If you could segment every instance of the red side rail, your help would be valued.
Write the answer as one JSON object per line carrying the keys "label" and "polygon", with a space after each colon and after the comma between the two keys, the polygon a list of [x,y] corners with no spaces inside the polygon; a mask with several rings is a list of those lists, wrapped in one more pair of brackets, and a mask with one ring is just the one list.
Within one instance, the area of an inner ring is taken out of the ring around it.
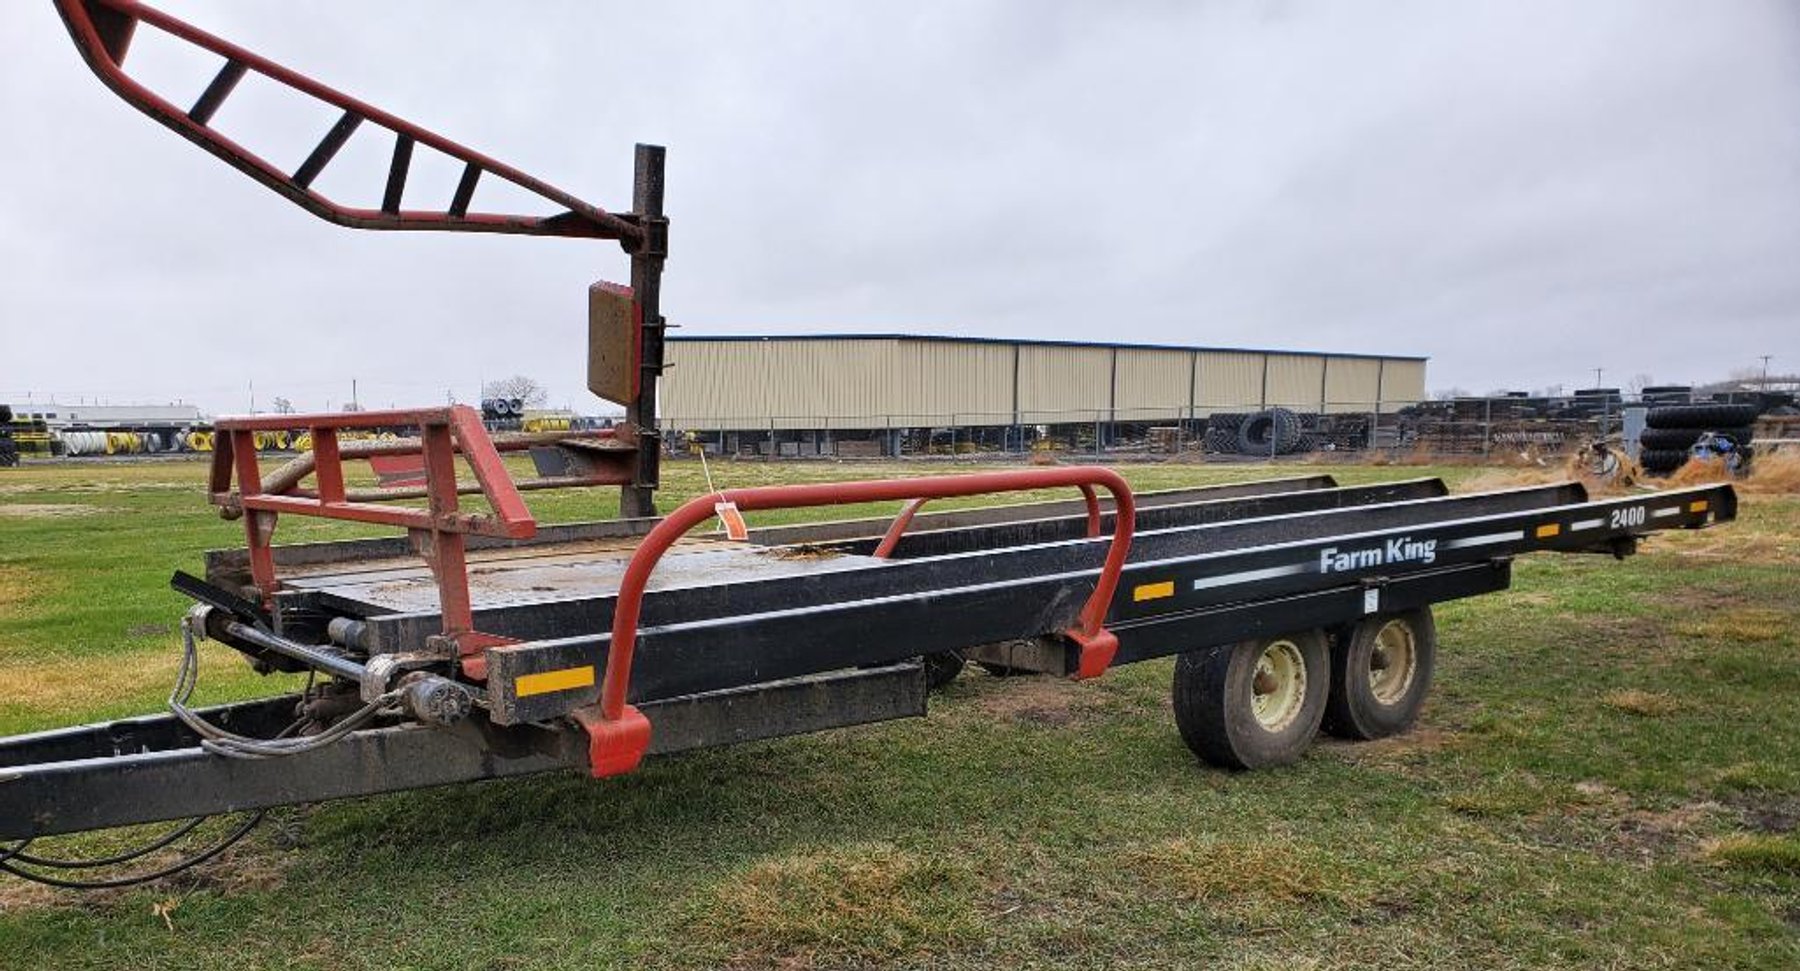
{"label": "red side rail", "polygon": [[[920,509],[929,501],[931,497],[918,497],[908,502],[897,516],[871,555],[878,558],[889,558],[901,538]],[[1099,536],[1101,527],[1101,513],[1097,497],[1091,485],[1084,483],[1078,485],[1086,503],[1087,521],[1087,535],[1091,538]]]}
{"label": "red side rail", "polygon": [[[615,239],[631,247],[644,241],[645,229],[632,219],[615,215],[514,168],[314,80],[136,0],[54,0],[87,65],[109,88],[143,113],[319,217],[346,227],[366,229],[463,231]],[[279,167],[210,127],[210,121],[248,71],[343,112],[306,158],[290,171]],[[125,63],[132,36],[141,22],[224,59],[218,74],[185,110],[126,74]],[[392,153],[378,210],[342,205],[310,187],[364,122],[385,130],[393,136]],[[421,144],[463,163],[463,174],[452,197],[439,209],[402,209],[402,204],[413,151]],[[502,179],[562,210],[548,215],[524,215],[468,211],[478,183],[485,174]]]}
{"label": "red side rail", "polygon": [[[644,537],[627,566],[619,587],[599,706],[575,713],[590,735],[590,766],[595,777],[630,772],[640,761],[650,739],[650,722],[627,701],[639,616],[649,577],[666,551],[690,530],[715,516],[715,503],[730,502],[745,511],[849,504],[861,502],[958,497],[1071,486],[1085,488],[1091,500],[1094,485],[1104,488],[1113,495],[1116,511],[1114,532],[1096,587],[1081,611],[1077,625],[1063,633],[1082,648],[1076,678],[1096,678],[1109,666],[1118,646],[1117,637],[1102,626],[1129,551],[1135,520],[1135,501],[1128,485],[1113,470],[1096,467],[1066,467],[899,479],[732,489],[695,498],[675,510]],[[1097,500],[1091,511],[1097,517]]]}

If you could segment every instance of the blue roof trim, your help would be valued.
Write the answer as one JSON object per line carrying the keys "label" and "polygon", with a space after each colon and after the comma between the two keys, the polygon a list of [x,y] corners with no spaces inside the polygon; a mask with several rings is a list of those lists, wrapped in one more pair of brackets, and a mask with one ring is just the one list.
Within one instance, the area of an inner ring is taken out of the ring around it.
{"label": "blue roof trim", "polygon": [[1406,361],[1428,361],[1426,356],[1317,351],[1302,351],[1283,349],[1078,341],[1039,339],[1022,339],[893,333],[830,333],[826,334],[768,335],[723,334],[719,335],[668,335],[665,339],[671,342],[786,342],[844,340],[881,340],[914,341],[967,344],[1071,347],[1192,352],[1249,353],[1284,356],[1323,357],[1354,359]]}

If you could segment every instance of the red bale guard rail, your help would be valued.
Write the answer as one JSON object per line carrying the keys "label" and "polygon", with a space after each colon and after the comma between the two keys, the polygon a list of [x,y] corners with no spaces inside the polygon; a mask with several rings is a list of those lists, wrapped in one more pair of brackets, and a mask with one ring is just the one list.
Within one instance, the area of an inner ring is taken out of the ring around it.
{"label": "red bale guard rail", "polygon": [[[424,409],[224,418],[214,424],[218,432],[209,481],[210,500],[226,514],[243,513],[253,578],[267,603],[278,589],[271,539],[280,513],[404,527],[429,566],[439,589],[445,646],[454,650],[464,674],[478,681],[486,677],[485,648],[511,641],[474,631],[467,573],[465,535],[472,534],[521,539],[535,536],[536,524],[509,475],[477,412],[466,405]],[[338,431],[389,427],[417,426],[421,440],[411,448],[424,456],[426,508],[381,505],[347,500]],[[313,496],[265,493],[255,442],[255,433],[288,430],[304,426],[312,436],[316,490]],[[464,455],[493,514],[459,512],[455,457]],[[231,492],[234,472],[238,488]]]}
{"label": "red bale guard rail", "polygon": [[1114,535],[1094,591],[1082,609],[1076,626],[1062,632],[1081,648],[1076,679],[1096,678],[1108,668],[1118,648],[1118,640],[1103,624],[1129,551],[1135,520],[1135,500],[1129,487],[1115,471],[1098,467],[1067,467],[853,482],[743,488],[710,493],[686,502],[646,534],[628,564],[620,582],[599,705],[574,713],[589,735],[590,770],[596,778],[628,772],[637,766],[650,741],[651,724],[627,699],[641,604],[651,573],[667,550],[687,532],[715,516],[715,504],[729,502],[744,511],[838,505],[866,502],[958,497],[1071,486],[1083,488],[1090,500],[1090,516],[1097,519],[1099,509],[1091,487],[1102,486],[1113,495],[1116,510]]}
{"label": "red bale guard rail", "polygon": [[[890,558],[899,541],[920,509],[929,501],[930,497],[918,497],[908,502],[897,516],[871,555],[877,558]],[[1087,507],[1087,535],[1091,538],[1099,537],[1101,526],[1101,513],[1098,500],[1092,486],[1082,482],[1079,486]]]}

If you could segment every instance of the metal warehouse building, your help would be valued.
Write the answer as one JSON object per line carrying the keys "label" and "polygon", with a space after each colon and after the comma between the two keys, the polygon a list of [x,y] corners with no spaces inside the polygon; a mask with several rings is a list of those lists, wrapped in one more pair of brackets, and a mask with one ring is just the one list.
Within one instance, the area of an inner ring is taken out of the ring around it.
{"label": "metal warehouse building", "polygon": [[826,442],[835,436],[819,433],[958,427],[981,439],[980,430],[1081,426],[1106,439],[1116,427],[1198,424],[1214,412],[1245,412],[1276,406],[1317,415],[1389,412],[1424,399],[1425,358],[1196,347],[896,335],[670,337],[660,404],[664,427],[677,431],[763,433],[766,440]]}

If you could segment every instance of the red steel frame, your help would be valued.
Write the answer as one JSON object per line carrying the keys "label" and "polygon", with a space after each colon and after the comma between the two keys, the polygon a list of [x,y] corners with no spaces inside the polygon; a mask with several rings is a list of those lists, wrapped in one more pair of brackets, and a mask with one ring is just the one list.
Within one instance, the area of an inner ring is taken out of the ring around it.
{"label": "red steel frame", "polygon": [[[57,7],[90,68],[111,88],[134,107],[253,178],[330,222],[361,229],[429,229],[613,239],[635,244],[645,239],[645,229],[629,218],[612,214],[567,192],[135,0],[56,0]],[[344,111],[341,119],[296,171],[288,173],[209,126],[211,118],[248,70]],[[184,110],[129,76],[123,68],[132,35],[140,21],[226,59],[223,68],[190,109]],[[396,141],[381,209],[346,207],[309,188],[311,183],[364,120],[391,131]],[[463,184],[443,211],[400,209],[414,144],[422,144],[464,163]],[[481,174],[488,172],[568,211],[545,216],[468,212],[467,207]]]}
{"label": "red steel frame", "polygon": [[[878,558],[889,558],[901,538],[920,509],[929,501],[931,497],[917,497],[908,502],[897,516],[871,555]],[[1101,513],[1097,497],[1091,485],[1084,483],[1078,485],[1086,503],[1087,519],[1087,535],[1091,538],[1099,536],[1101,527]]]}
{"label": "red steel frame", "polygon": [[[485,648],[512,642],[474,630],[468,582],[465,536],[472,534],[524,540],[536,534],[536,524],[477,413],[465,404],[427,409],[225,418],[219,420],[209,483],[210,500],[227,514],[243,514],[252,575],[266,602],[279,589],[271,541],[279,515],[285,513],[403,527],[430,568],[438,588],[443,622],[441,646],[459,660],[463,674],[478,681],[486,678]],[[419,427],[420,439],[381,444],[382,454],[418,453],[424,458],[426,508],[395,506],[353,500],[346,486],[339,436],[343,430],[399,427]],[[301,490],[296,479],[266,490],[255,445],[255,433],[307,428],[313,443],[311,468],[316,489]],[[458,493],[476,491],[458,482],[456,456],[462,454],[474,474],[476,488],[493,513],[460,512]],[[524,488],[618,484],[621,476],[602,473],[596,476],[533,479]]]}
{"label": "red steel frame", "polygon": [[1090,500],[1090,522],[1098,522],[1098,506],[1092,488],[1102,486],[1115,498],[1115,529],[1099,578],[1074,627],[1062,632],[1080,647],[1077,679],[1097,678],[1110,665],[1119,643],[1103,624],[1129,550],[1135,522],[1135,501],[1130,488],[1116,472],[1098,466],[1000,471],[959,475],[734,489],[711,493],[688,501],[665,518],[644,537],[624,571],[616,601],[607,661],[598,705],[574,713],[589,735],[590,770],[597,778],[631,771],[639,763],[651,737],[649,720],[626,701],[642,601],[651,573],[667,550],[690,530],[716,515],[717,504],[729,502],[746,511],[909,499],[912,510],[921,500],[1073,486],[1081,488]]}

